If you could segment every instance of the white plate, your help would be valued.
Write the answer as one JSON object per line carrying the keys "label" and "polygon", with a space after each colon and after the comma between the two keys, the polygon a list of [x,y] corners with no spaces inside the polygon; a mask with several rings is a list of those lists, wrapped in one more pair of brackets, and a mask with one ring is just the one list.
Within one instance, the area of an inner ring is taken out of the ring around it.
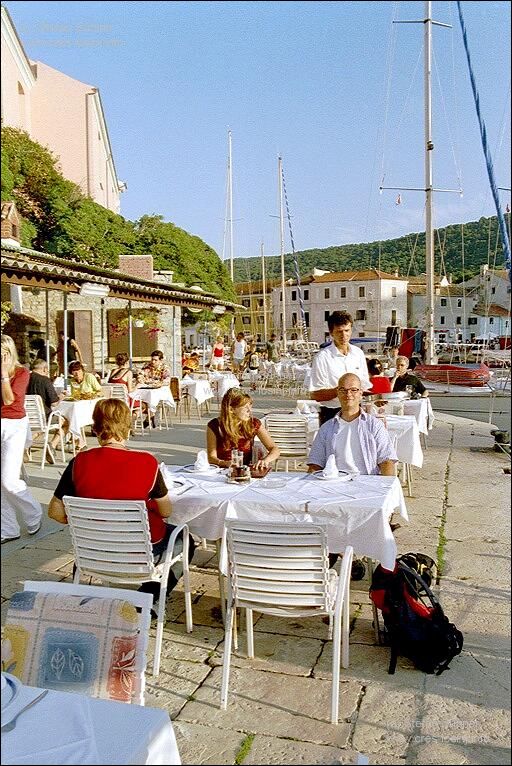
{"label": "white plate", "polygon": [[276,489],[285,487],[288,482],[284,479],[262,479],[258,481],[257,488],[270,489]]}
{"label": "white plate", "polygon": [[317,479],[328,481],[350,481],[353,475],[348,472],[344,471],[339,471],[337,476],[333,477],[328,477],[324,476],[322,470],[313,472],[313,476]]}
{"label": "white plate", "polygon": [[1,702],[1,709],[3,710],[14,701],[18,694],[22,685],[20,680],[14,676],[8,673],[1,673],[6,682],[6,686],[2,689]]}
{"label": "white plate", "polygon": [[196,469],[194,464],[190,464],[185,466],[177,470],[190,473],[207,474],[214,474],[219,472],[219,467],[215,466],[210,466],[209,468],[201,469],[200,470]]}

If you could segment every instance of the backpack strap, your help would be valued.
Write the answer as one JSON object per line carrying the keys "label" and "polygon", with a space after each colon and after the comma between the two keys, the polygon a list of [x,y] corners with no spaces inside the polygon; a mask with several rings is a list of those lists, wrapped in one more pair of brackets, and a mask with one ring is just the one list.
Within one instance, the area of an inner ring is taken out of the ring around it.
{"label": "backpack strap", "polygon": [[[417,572],[402,561],[399,561],[399,568],[413,579],[423,589],[430,600],[434,608],[442,614],[444,614],[440,603],[430,588],[423,579]],[[418,595],[417,590],[415,595]]]}

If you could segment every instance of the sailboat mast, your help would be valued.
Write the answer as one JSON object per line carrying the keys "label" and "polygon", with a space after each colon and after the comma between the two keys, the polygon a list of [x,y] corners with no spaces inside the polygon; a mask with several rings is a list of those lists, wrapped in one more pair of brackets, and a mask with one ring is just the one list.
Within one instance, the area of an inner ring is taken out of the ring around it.
{"label": "sailboat mast", "polygon": [[262,281],[263,308],[263,336],[265,341],[269,340],[268,339],[267,330],[267,311],[266,280],[265,264],[264,251],[264,244],[262,241],[261,246],[261,259]]}
{"label": "sailboat mast", "polygon": [[283,350],[285,354],[287,349],[286,330],[286,303],[285,280],[284,242],[284,219],[283,196],[282,169],[282,159],[280,155],[278,158],[278,179],[279,201],[280,238],[281,275],[281,291],[282,301],[281,303],[282,317],[281,323],[282,331]]}
{"label": "sailboat mast", "polygon": [[230,275],[232,282],[234,278],[234,267],[233,260],[234,256],[233,239],[233,206],[232,183],[232,134],[230,129],[228,132],[228,193],[229,215],[230,245]]}
{"label": "sailboat mast", "polygon": [[426,292],[427,306],[425,352],[425,363],[434,365],[437,361],[435,350],[434,315],[434,247],[433,218],[432,216],[433,200],[432,154],[434,148],[432,138],[432,85],[431,81],[432,55],[432,4],[429,0],[425,0],[424,39],[424,102],[425,106],[424,115],[425,165],[425,193],[426,197],[425,218],[426,274]]}

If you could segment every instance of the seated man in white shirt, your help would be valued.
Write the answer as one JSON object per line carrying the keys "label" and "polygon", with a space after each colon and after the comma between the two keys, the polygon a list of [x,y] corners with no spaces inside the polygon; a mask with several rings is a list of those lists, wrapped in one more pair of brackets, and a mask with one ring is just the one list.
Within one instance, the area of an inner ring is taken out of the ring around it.
{"label": "seated man in white shirt", "polygon": [[[312,445],[307,462],[310,473],[324,468],[330,455],[334,454],[337,468],[347,472],[366,475],[375,474],[386,476],[395,476],[395,465],[397,457],[385,427],[379,419],[362,411],[361,404],[363,389],[360,378],[352,373],[347,373],[339,378],[337,392],[340,405],[340,412],[321,426]],[[353,564],[352,579],[361,579],[364,575],[364,565],[358,561]],[[331,567],[335,562],[339,554],[330,554]]]}
{"label": "seated man in white shirt", "polygon": [[337,387],[340,376],[350,372],[356,374],[361,380],[363,391],[371,390],[367,368],[366,359],[361,349],[350,343],[353,321],[352,317],[347,311],[335,311],[328,317],[328,326],[332,341],[330,345],[320,350],[315,356],[312,363],[311,377],[309,389],[312,398],[320,403],[319,420],[321,425],[336,415],[340,409],[337,393]]}

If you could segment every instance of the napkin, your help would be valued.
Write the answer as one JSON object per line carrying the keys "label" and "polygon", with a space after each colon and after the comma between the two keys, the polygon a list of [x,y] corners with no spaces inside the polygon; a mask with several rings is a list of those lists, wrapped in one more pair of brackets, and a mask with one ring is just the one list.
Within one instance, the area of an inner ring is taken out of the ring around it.
{"label": "napkin", "polygon": [[194,469],[197,471],[207,471],[212,468],[209,463],[207,455],[206,450],[198,450],[197,458],[194,464]]}
{"label": "napkin", "polygon": [[321,474],[326,478],[338,478],[339,474],[336,464],[335,455],[331,454],[328,458],[325,466]]}
{"label": "napkin", "polygon": [[159,466],[161,473],[167,488],[171,492],[174,487],[174,483],[172,473],[166,465],[162,462]]}

